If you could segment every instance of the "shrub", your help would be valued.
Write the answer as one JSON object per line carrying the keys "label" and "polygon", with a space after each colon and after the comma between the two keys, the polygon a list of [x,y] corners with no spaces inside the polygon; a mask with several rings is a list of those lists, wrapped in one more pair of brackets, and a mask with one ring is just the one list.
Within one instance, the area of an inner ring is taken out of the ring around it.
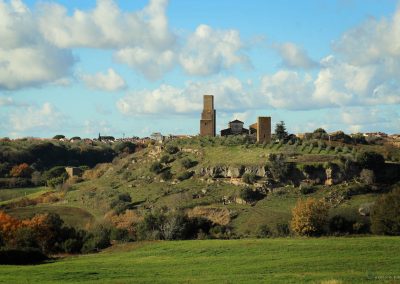
{"label": "shrub", "polygon": [[315,188],[313,186],[309,185],[301,185],[299,189],[301,194],[305,195],[310,194],[314,192],[315,192]]}
{"label": "shrub", "polygon": [[290,228],[288,223],[277,223],[276,226],[276,230],[277,236],[281,237],[285,237],[290,235]]}
{"label": "shrub", "polygon": [[171,145],[167,145],[165,148],[165,151],[169,154],[177,154],[175,153],[179,152],[179,148],[175,146]]}
{"label": "shrub", "polygon": [[10,176],[14,177],[29,178],[31,175],[33,171],[31,167],[26,163],[24,163],[13,167],[10,172]]}
{"label": "shrub", "polygon": [[186,169],[188,169],[196,165],[197,162],[192,160],[189,158],[185,158],[181,160],[181,165]]}
{"label": "shrub", "polygon": [[59,185],[63,184],[65,180],[65,177],[63,176],[59,176],[61,177],[50,178],[52,179],[47,180],[47,186],[52,188],[56,188]]}
{"label": "shrub", "polygon": [[163,172],[162,170],[161,177],[163,180],[171,180],[173,175],[172,174],[170,170],[171,169],[165,169]]}
{"label": "shrub", "polygon": [[278,155],[274,154],[270,154],[269,157],[268,169],[271,172],[274,179],[279,181],[283,181],[287,179],[288,179],[290,172],[292,168],[292,164],[286,162],[286,161],[285,157],[281,154]]}
{"label": "shrub", "polygon": [[113,144],[113,150],[118,153],[134,153],[136,148],[136,146],[134,143],[126,141],[127,142],[120,142]]}
{"label": "shrub", "polygon": [[168,155],[163,155],[160,160],[160,163],[166,164],[170,163],[174,161],[174,158],[172,156]]}
{"label": "shrub", "polygon": [[253,184],[256,180],[256,175],[253,173],[244,173],[242,177],[242,181],[248,184]]}
{"label": "shrub", "polygon": [[87,253],[92,252],[96,252],[102,249],[109,247],[111,244],[110,236],[111,230],[101,225],[97,227],[88,235],[82,248],[82,252]]}
{"label": "shrub", "polygon": [[356,161],[360,166],[362,168],[368,169],[376,171],[382,169],[385,163],[384,157],[382,155],[375,152],[361,152],[363,153],[359,153],[356,157]]}
{"label": "shrub", "polygon": [[400,235],[400,188],[398,187],[391,192],[384,195],[377,199],[371,213],[371,229],[374,234],[391,235]]}
{"label": "shrub", "polygon": [[324,201],[320,200],[316,200],[312,198],[308,198],[304,200],[299,199],[295,207],[293,208],[292,213],[291,227],[293,231],[298,235],[309,236],[313,236],[322,234],[324,226],[327,224],[329,206]]}
{"label": "shrub", "polygon": [[161,173],[161,172],[163,168],[161,163],[159,162],[154,162],[150,167],[150,171],[157,174]]}
{"label": "shrub", "polygon": [[177,179],[181,181],[186,180],[190,178],[194,175],[194,172],[192,171],[186,171],[184,172],[176,178],[179,178]]}
{"label": "shrub", "polygon": [[266,226],[264,223],[264,225],[260,225],[258,229],[257,236],[261,238],[266,238],[271,236],[272,234],[270,229],[267,224]]}
{"label": "shrub", "polygon": [[244,200],[248,202],[256,201],[261,199],[264,197],[260,192],[256,190],[252,190],[251,188],[246,187],[240,191],[239,197]]}
{"label": "shrub", "polygon": [[340,215],[336,215],[330,219],[329,224],[329,229],[332,234],[341,234],[352,233],[353,231],[353,226],[354,222],[346,219],[346,218]]}

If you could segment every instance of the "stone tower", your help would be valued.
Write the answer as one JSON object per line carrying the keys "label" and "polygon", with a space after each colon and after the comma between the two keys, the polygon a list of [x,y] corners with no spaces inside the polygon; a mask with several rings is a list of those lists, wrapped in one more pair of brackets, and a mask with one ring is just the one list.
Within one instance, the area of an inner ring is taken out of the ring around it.
{"label": "stone tower", "polygon": [[260,143],[269,143],[271,140],[271,117],[258,117],[257,120],[257,141]]}
{"label": "stone tower", "polygon": [[204,95],[203,99],[204,101],[203,111],[202,111],[200,123],[200,135],[203,136],[210,136],[215,137],[216,135],[216,112],[214,108],[214,97],[211,95]]}

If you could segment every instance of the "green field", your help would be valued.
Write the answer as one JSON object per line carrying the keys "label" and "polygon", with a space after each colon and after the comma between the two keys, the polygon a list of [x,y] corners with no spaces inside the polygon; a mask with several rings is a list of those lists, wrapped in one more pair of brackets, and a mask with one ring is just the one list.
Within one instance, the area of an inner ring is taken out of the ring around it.
{"label": "green field", "polygon": [[24,197],[29,198],[34,198],[48,191],[49,191],[49,189],[45,187],[35,187],[31,188],[22,188],[4,189],[0,189],[0,205],[5,204],[12,201],[16,201],[19,199]]}
{"label": "green field", "polygon": [[69,257],[47,264],[32,266],[0,266],[0,283],[196,283],[303,283],[307,282],[318,283],[383,283],[381,282],[394,283],[400,279],[400,255],[398,251],[400,244],[400,237],[358,237],[354,238],[283,239],[259,239],[183,241],[131,243],[126,245],[117,245],[98,254]]}

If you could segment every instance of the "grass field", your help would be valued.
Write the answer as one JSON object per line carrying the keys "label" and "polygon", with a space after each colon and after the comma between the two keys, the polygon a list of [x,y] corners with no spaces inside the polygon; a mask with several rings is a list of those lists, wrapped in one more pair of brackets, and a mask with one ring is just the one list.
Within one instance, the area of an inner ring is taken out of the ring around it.
{"label": "grass field", "polygon": [[260,239],[185,241],[163,242],[133,243],[125,245],[118,245],[98,254],[69,257],[47,264],[32,266],[0,266],[0,283],[261,283],[365,283],[382,283],[384,279],[389,283],[393,283],[400,278],[400,256],[398,252],[400,237],[359,237],[355,238],[284,239]]}
{"label": "grass field", "polygon": [[22,188],[4,189],[0,189],[0,205],[5,204],[9,202],[18,200],[19,199],[24,197],[29,198],[33,198],[38,196],[43,193],[44,193],[49,190],[48,188],[44,187],[35,187],[31,188]]}

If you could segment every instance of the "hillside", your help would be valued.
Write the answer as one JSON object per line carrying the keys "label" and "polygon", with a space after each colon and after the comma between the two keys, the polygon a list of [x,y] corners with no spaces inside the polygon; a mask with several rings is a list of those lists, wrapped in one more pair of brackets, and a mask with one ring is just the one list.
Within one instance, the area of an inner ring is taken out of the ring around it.
{"label": "hillside", "polygon": [[[291,210],[298,199],[308,197],[323,198],[331,205],[330,216],[341,215],[362,227],[369,224],[369,218],[359,214],[359,208],[371,205],[378,196],[392,189],[400,175],[397,159],[400,151],[384,145],[345,144],[340,142],[308,141],[289,143],[254,144],[237,138],[197,138],[174,140],[162,145],[151,145],[133,154],[123,153],[111,163],[99,164],[94,168],[85,172],[82,180],[73,180],[51,193],[47,200],[41,200],[35,205],[17,205],[5,207],[8,213],[17,217],[25,217],[40,212],[57,212],[64,218],[67,224],[84,227],[87,223],[102,223],[108,217],[124,213],[125,209],[133,210],[139,217],[155,210],[173,211],[182,210],[191,216],[202,217],[226,228],[228,232],[224,237],[253,237],[262,234],[263,228],[273,235],[286,235],[291,215]],[[382,165],[382,169],[363,171],[355,161],[358,154],[369,151],[380,153],[391,160]],[[120,202],[119,197],[124,194],[129,195],[129,202]]]}

